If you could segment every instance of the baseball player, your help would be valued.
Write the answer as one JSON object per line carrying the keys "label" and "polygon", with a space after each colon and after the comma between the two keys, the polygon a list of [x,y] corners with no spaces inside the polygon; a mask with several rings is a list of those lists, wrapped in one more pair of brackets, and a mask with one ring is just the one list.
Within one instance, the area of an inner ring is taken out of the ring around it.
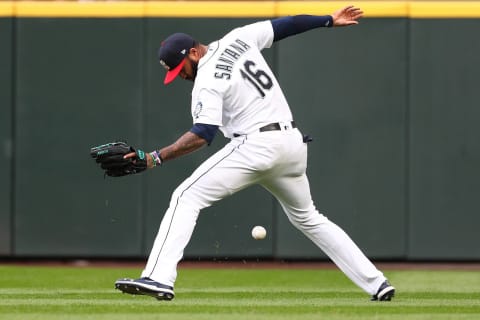
{"label": "baseball player", "polygon": [[158,52],[159,62],[167,71],[164,83],[168,84],[178,76],[184,79],[193,81],[191,108],[193,127],[172,144],[163,148],[147,153],[127,147],[120,157],[107,161],[112,143],[94,149],[94,156],[108,175],[117,176],[134,173],[160,166],[166,162],[210,144],[219,130],[231,141],[200,165],[173,193],[169,207],[163,218],[146,266],[139,279],[122,279],[115,281],[116,288],[126,293],[149,295],[161,300],[170,300],[174,298],[174,285],[177,275],[177,266],[191,237],[200,211],[218,201],[254,184],[260,184],[278,200],[291,223],[302,232],[332,259],[336,265],[358,286],[372,296],[372,300],[385,301],[394,297],[395,288],[391,286],[381,271],[376,268],[342,229],[318,212],[312,200],[306,171],[307,161],[307,140],[297,127],[286,99],[273,73],[261,54],[261,50],[284,38],[316,28],[356,25],[363,14],[359,7],[347,6],[330,15],[322,16],[301,15],[284,17],[255,23],[232,30],[222,38],[207,45],[201,44],[187,34],[176,33],[163,40]]}

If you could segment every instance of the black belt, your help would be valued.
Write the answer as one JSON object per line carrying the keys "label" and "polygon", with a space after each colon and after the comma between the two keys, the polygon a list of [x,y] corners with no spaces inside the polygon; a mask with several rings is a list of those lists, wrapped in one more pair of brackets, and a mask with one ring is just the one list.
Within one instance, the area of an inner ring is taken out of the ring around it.
{"label": "black belt", "polygon": [[[275,131],[282,130],[281,125],[280,123],[271,123],[269,124],[264,126],[260,128],[259,129],[260,132],[273,131]],[[292,128],[296,128],[296,126],[295,121],[291,121],[291,124]],[[233,135],[234,137],[238,137],[242,135],[243,134],[234,133]],[[285,127],[286,130],[289,127]]]}

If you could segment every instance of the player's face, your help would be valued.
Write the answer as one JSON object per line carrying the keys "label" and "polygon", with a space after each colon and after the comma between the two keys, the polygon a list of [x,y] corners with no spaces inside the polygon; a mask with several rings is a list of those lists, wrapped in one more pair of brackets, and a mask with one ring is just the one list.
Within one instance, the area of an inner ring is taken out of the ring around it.
{"label": "player's face", "polygon": [[194,61],[190,57],[186,57],[186,61],[182,69],[179,74],[183,79],[193,81],[195,80],[197,72],[198,62]]}
{"label": "player's face", "polygon": [[198,63],[205,51],[205,49],[202,49],[202,46],[198,46],[200,47],[195,47],[190,49],[189,53],[186,57],[185,59],[185,63],[182,69],[179,74],[182,78],[186,80],[195,81],[196,75],[197,75]]}

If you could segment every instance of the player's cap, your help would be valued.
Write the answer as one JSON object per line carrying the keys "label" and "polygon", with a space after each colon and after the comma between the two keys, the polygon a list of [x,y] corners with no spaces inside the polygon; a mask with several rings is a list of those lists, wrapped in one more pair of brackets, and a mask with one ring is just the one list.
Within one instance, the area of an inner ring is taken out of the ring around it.
{"label": "player's cap", "polygon": [[186,34],[182,33],[176,33],[171,35],[162,42],[160,47],[158,50],[158,57],[160,64],[168,70],[166,76],[164,80],[164,84],[167,84],[171,82],[177,77],[185,63],[185,59],[189,52],[189,50],[195,46],[195,40],[190,36]]}

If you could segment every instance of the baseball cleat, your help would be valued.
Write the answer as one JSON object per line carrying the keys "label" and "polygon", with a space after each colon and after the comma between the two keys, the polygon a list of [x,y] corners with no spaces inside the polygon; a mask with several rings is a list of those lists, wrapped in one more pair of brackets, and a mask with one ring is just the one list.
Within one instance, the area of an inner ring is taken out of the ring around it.
{"label": "baseball cleat", "polygon": [[115,288],[125,293],[136,295],[147,295],[155,298],[158,300],[171,300],[174,298],[174,294],[173,287],[162,284],[155,281],[146,277],[136,279],[132,279],[126,278],[117,280],[115,283]]}
{"label": "baseball cleat", "polygon": [[389,301],[394,297],[395,291],[395,287],[391,286],[387,279],[385,280],[380,287],[375,295],[372,296],[371,301]]}

